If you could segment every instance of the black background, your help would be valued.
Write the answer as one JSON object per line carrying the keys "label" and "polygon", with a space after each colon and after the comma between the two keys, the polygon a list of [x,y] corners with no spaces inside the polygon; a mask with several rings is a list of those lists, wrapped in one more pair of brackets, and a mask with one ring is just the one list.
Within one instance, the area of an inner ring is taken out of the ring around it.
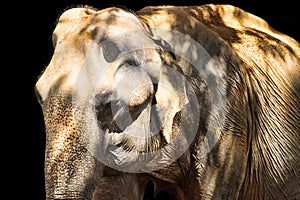
{"label": "black background", "polygon": [[[145,6],[152,5],[199,5],[209,3],[227,3],[232,4],[263,18],[274,28],[281,32],[290,35],[300,42],[300,36],[298,30],[300,17],[299,16],[300,10],[295,1],[289,0],[282,1],[282,3],[275,1],[252,0],[244,1],[225,1],[203,0],[193,2],[188,0],[180,1],[129,1],[105,0],[88,0],[84,1],[58,0],[45,0],[32,3],[25,3],[23,8],[21,5],[21,16],[17,22],[18,26],[17,30],[18,38],[18,43],[21,47],[21,51],[24,56],[22,63],[22,69],[19,75],[23,78],[19,85],[23,85],[23,80],[26,80],[26,91],[20,91],[30,95],[22,106],[21,116],[29,130],[24,131],[24,127],[19,131],[20,141],[26,150],[26,162],[18,162],[18,174],[25,175],[17,184],[23,188],[27,188],[22,193],[23,199],[45,199],[44,176],[44,163],[45,133],[41,110],[36,100],[34,88],[35,83],[38,77],[50,60],[53,50],[51,40],[51,36],[57,18],[66,8],[84,4],[96,7],[100,9],[111,6],[123,6],[133,10],[137,10]],[[21,148],[21,153],[25,149]],[[19,27],[23,27],[21,31]]]}

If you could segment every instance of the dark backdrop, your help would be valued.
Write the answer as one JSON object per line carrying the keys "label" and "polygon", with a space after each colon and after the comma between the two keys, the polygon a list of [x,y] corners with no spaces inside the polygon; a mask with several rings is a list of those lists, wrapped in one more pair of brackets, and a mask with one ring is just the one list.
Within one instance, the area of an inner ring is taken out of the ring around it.
{"label": "dark backdrop", "polygon": [[[25,72],[26,74],[26,83],[30,83],[25,93],[30,94],[29,101],[24,106],[23,116],[30,131],[25,132],[23,128],[20,132],[20,139],[22,143],[26,141],[25,146],[28,150],[26,162],[21,165],[26,166],[25,170],[21,170],[21,174],[25,176],[19,184],[26,189],[22,196],[26,199],[45,199],[44,176],[44,163],[45,133],[41,110],[36,100],[34,90],[34,85],[39,75],[50,60],[53,50],[51,43],[51,35],[54,28],[57,17],[67,8],[80,4],[85,4],[96,7],[100,9],[111,6],[124,6],[133,10],[137,10],[148,5],[160,5],[164,4],[179,5],[199,5],[207,3],[229,3],[250,12],[267,20],[272,27],[295,38],[296,40],[300,41],[300,36],[298,30],[300,17],[299,18],[300,9],[293,0],[285,0],[280,3],[273,1],[252,0],[234,1],[201,0],[192,2],[187,0],[181,1],[168,1],[164,0],[156,1],[127,1],[128,3],[124,1],[110,0],[81,0],[45,0],[29,4],[25,3],[24,8],[31,8],[23,11],[29,19],[23,22],[22,15],[18,24],[25,25],[22,31],[25,33],[20,43],[24,47],[22,51],[26,54],[26,58],[21,62],[27,63]],[[23,78],[25,74],[21,74]]]}

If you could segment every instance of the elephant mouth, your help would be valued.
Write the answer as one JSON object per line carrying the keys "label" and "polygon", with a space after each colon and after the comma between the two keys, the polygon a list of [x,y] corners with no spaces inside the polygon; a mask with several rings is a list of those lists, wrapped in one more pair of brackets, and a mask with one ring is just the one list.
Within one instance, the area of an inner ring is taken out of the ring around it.
{"label": "elephant mouth", "polygon": [[[116,182],[122,182],[125,176],[129,184],[134,189],[136,184],[139,189],[136,189],[136,193],[134,194],[136,199],[149,200],[184,200],[183,194],[183,190],[179,186],[159,179],[154,176],[147,174],[130,174],[122,172],[106,166],[103,171],[103,176],[108,183],[112,180]],[[120,196],[127,195],[125,194],[130,191],[124,191],[120,188],[117,187],[116,190],[120,192]]]}
{"label": "elephant mouth", "polygon": [[143,200],[166,200],[178,200],[182,199],[179,191],[181,191],[180,189],[176,188],[174,187],[176,186],[169,185],[161,187],[163,186],[157,183],[155,180],[151,180],[146,183],[143,196]]}

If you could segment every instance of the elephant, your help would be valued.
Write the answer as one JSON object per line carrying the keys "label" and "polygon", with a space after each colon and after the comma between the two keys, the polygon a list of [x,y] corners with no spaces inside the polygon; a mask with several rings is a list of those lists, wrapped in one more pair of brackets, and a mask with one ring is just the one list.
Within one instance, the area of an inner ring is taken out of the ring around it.
{"label": "elephant", "polygon": [[114,199],[143,200],[150,199],[207,200],[212,199],[300,199],[300,44],[293,38],[272,28],[265,20],[237,7],[230,5],[207,4],[196,6],[148,6],[136,11],[124,8],[110,7],[101,10],[87,5],[68,8],[60,15],[52,36],[54,51],[50,62],[39,76],[35,85],[36,95],[43,114],[46,134],[45,159],[45,177],[46,199],[82,199],[91,200]]}

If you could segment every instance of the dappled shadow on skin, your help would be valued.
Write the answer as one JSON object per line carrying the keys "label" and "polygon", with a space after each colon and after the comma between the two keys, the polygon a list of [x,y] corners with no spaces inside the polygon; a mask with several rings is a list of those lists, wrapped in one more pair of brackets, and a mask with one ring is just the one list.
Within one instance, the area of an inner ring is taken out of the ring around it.
{"label": "dappled shadow on skin", "polygon": [[275,30],[267,24],[267,22],[262,19],[235,7],[229,6],[218,8],[208,5],[206,6],[187,8],[186,11],[187,12],[203,23],[212,30],[219,36],[225,40],[232,48],[237,44],[243,45],[247,40],[251,41],[256,40],[257,44],[254,44],[257,48],[262,50],[265,54],[280,55],[283,60],[284,58],[285,51],[289,53],[294,55],[299,56],[299,52],[295,52],[290,46],[295,46],[299,51],[299,46],[297,46],[296,41]]}
{"label": "dappled shadow on skin", "polygon": [[[292,174],[299,175],[299,165],[294,158],[299,158],[299,147],[300,139],[299,135],[300,127],[298,121],[300,121],[300,96],[299,92],[300,78],[299,65],[300,47],[296,40],[273,29],[263,20],[240,9],[229,6],[219,7],[209,5],[198,7],[183,7],[179,10],[168,6],[164,12],[161,8],[147,10],[147,8],[139,12],[139,15],[166,15],[163,27],[184,32],[202,45],[211,57],[224,57],[227,64],[226,73],[229,83],[234,82],[238,83],[239,90],[235,94],[227,88],[231,96],[227,96],[229,109],[227,115],[226,122],[222,130],[222,142],[216,144],[209,154],[206,160],[202,160],[202,164],[209,166],[203,171],[210,172],[213,176],[206,176],[200,173],[200,177],[204,184],[214,182],[216,189],[213,193],[213,199],[227,198],[221,194],[229,195],[238,193],[235,187],[227,187],[234,183],[241,183],[236,187],[243,192],[235,198],[283,198],[288,196],[293,197],[295,190],[299,185]],[[172,43],[176,37],[166,37],[173,48],[177,46]],[[241,80],[233,79],[235,72]],[[205,66],[208,60],[204,60],[201,66]],[[186,50],[188,54],[192,53],[191,48]],[[229,48],[221,42],[220,38],[227,44]],[[201,58],[196,57],[192,57],[197,61]]]}
{"label": "dappled shadow on skin", "polygon": [[[299,134],[300,128],[299,124],[300,116],[292,113],[299,113],[300,109],[299,78],[299,44],[294,40],[272,29],[263,21],[246,13],[235,7],[231,16],[226,16],[226,10],[222,10],[218,12],[209,6],[204,6],[200,8],[195,7],[194,10],[186,9],[186,11],[193,15],[226,41],[235,52],[242,62],[245,69],[239,73],[243,72],[246,74],[241,74],[244,78],[248,77],[250,79],[245,84],[249,91],[248,94],[249,108],[251,112],[244,116],[249,119],[244,129],[248,129],[248,147],[245,147],[249,152],[244,182],[241,188],[241,192],[239,198],[279,198],[293,197],[295,190],[300,185],[292,174],[299,176],[299,170],[293,170],[293,167],[299,168],[299,164],[291,158],[298,157],[300,139]],[[237,164],[232,163],[233,160],[232,153],[227,153],[215,160],[227,148],[228,152],[234,152],[239,149],[234,150],[235,145],[227,143],[227,147],[216,145],[209,155],[206,162],[211,166],[219,166],[219,168],[230,169],[227,173],[216,173],[215,184],[228,189],[226,184],[232,182],[227,177],[236,178],[233,174],[227,174],[235,170],[238,171]],[[222,192],[216,190],[214,194],[214,198],[220,198],[219,194],[229,193],[232,191]],[[229,120],[233,113],[228,112]],[[226,159],[226,162],[219,162]],[[221,186],[222,183],[226,185]]]}
{"label": "dappled shadow on skin", "polygon": [[218,35],[225,40],[225,41],[230,43],[235,42],[241,42],[240,38],[238,37],[238,33],[236,29],[231,28],[225,25],[222,19],[222,17],[220,13],[215,11],[213,8],[207,5],[208,6],[194,7],[193,7],[185,9],[185,11],[199,21],[204,24],[209,28],[213,30],[217,33],[221,33],[223,34]]}
{"label": "dappled shadow on skin", "polygon": [[[289,68],[290,62],[296,62],[300,55],[300,48],[298,43],[293,39],[273,29],[263,20],[238,8],[230,6],[218,7],[211,5],[202,5],[204,6],[180,7],[180,10],[170,7],[166,7],[170,12],[163,11],[162,8],[147,7],[137,12],[138,16],[146,19],[155,16],[163,16],[164,19],[158,18],[160,27],[176,31],[178,30],[186,33],[206,49],[212,57],[220,55],[219,47],[224,45],[213,38],[222,38],[225,43],[229,45],[239,58],[245,63],[259,66],[263,70],[268,70],[268,68],[285,68],[291,71],[294,69]],[[156,27],[155,21],[151,24],[149,19],[145,25],[149,27],[149,32],[151,32],[151,28]],[[190,48],[186,50],[191,52],[186,54],[192,54],[193,50]],[[275,64],[274,59],[277,63],[277,67],[273,65]],[[172,41],[173,38],[168,40]]]}

